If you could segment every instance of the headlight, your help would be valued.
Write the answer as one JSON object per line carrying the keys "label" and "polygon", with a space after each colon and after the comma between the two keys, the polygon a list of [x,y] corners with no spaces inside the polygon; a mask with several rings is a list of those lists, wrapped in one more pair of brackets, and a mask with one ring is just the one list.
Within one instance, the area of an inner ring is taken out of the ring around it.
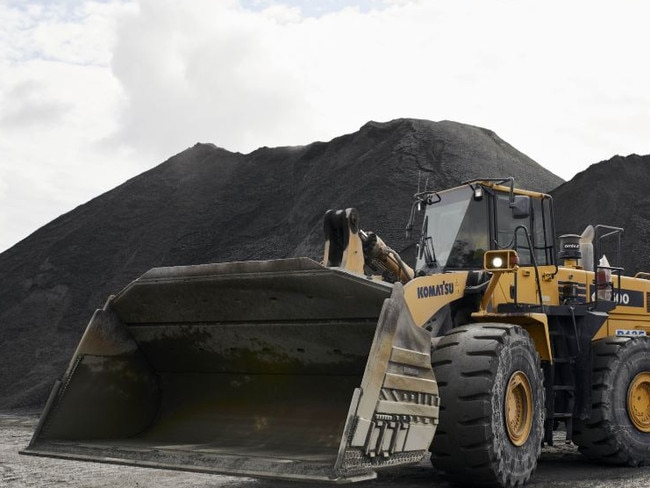
{"label": "headlight", "polygon": [[491,267],[496,268],[502,268],[503,266],[503,258],[499,256],[495,256],[494,258],[493,256],[491,263]]}
{"label": "headlight", "polygon": [[509,249],[505,250],[500,250],[486,251],[484,255],[484,269],[491,272],[498,271],[513,271],[517,269],[519,261],[518,254],[513,249]]}

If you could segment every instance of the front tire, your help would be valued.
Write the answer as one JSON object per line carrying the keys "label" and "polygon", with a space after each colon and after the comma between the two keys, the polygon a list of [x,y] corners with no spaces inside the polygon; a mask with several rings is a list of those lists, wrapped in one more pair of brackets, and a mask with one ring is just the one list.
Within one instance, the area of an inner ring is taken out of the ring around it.
{"label": "front tire", "polygon": [[544,403],[543,376],[534,343],[526,331],[520,327],[507,324],[476,324],[455,328],[441,339],[432,355],[432,364],[439,388],[441,401],[439,423],[431,448],[433,467],[443,471],[451,481],[464,485],[513,487],[522,485],[530,478],[536,467],[543,439]]}
{"label": "front tire", "polygon": [[585,420],[574,419],[573,440],[578,446],[581,453],[592,460],[611,464],[633,466],[646,465],[650,464],[650,337],[609,337],[592,343],[592,375],[591,408],[589,418]]}

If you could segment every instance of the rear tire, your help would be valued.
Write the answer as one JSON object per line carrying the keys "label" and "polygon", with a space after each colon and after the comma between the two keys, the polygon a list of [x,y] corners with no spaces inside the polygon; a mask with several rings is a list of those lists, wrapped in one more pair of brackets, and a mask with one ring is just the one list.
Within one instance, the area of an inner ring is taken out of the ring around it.
{"label": "rear tire", "polygon": [[534,343],[526,331],[520,327],[507,324],[477,324],[455,328],[441,339],[432,355],[432,364],[439,388],[441,401],[439,424],[431,446],[432,463],[435,468],[443,471],[450,480],[462,485],[511,487],[521,485],[529,479],[536,467],[543,436],[544,399],[543,376]]}
{"label": "rear tire", "polygon": [[592,342],[592,369],[591,410],[588,420],[574,419],[573,441],[577,444],[581,453],[592,460],[611,464],[633,466],[646,465],[650,464],[650,337],[611,337]]}

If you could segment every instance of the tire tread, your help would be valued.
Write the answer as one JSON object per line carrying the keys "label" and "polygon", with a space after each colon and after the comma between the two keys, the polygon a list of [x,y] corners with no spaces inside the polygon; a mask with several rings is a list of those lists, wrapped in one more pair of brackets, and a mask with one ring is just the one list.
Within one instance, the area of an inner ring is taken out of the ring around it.
{"label": "tire tread", "polygon": [[[612,392],[626,380],[617,376],[617,372],[627,370],[621,366],[626,365],[635,354],[637,358],[645,357],[646,368],[650,369],[650,337],[609,337],[592,342],[592,378],[590,414],[587,420],[574,419],[573,440],[581,453],[591,460],[617,465],[637,466],[649,463],[650,451],[646,445],[650,440],[650,434],[642,434],[636,431],[629,420],[618,418],[615,413],[617,409]],[[634,447],[634,443],[629,441],[629,436],[644,436],[648,438],[641,445],[646,444],[645,448]]]}
{"label": "tire tread", "polygon": [[492,405],[492,391],[485,389],[493,382],[497,372],[499,355],[513,342],[527,341],[533,352],[535,364],[533,368],[540,386],[537,392],[543,406],[544,395],[540,362],[529,335],[520,327],[508,324],[474,324],[454,329],[440,340],[432,355],[432,361],[441,396],[441,421],[431,446],[432,462],[435,468],[444,472],[444,476],[451,481],[462,485],[487,486],[520,486],[529,479],[535,467],[541,448],[541,421],[539,425],[540,442],[533,442],[532,467],[527,473],[509,473],[508,459],[500,463],[493,452]]}

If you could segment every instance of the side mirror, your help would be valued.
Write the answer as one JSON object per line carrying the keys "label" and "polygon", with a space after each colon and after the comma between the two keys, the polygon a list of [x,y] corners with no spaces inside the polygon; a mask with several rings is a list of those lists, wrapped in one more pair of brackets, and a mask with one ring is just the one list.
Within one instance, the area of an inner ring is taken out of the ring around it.
{"label": "side mirror", "polygon": [[529,218],[531,214],[531,200],[529,196],[523,195],[515,195],[512,200],[510,204],[512,211],[512,215],[514,219],[522,219]]}

